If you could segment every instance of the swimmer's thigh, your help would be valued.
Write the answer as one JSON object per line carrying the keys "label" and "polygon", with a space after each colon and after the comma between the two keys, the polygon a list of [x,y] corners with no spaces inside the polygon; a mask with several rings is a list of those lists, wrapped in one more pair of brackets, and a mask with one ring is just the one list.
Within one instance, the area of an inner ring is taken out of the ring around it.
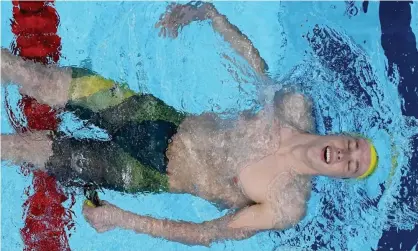
{"label": "swimmer's thigh", "polygon": [[121,149],[118,145],[111,141],[84,140],[79,140],[71,138],[63,138],[54,140],[53,147],[54,154],[49,160],[47,167],[48,172],[56,177],[64,186],[82,186],[86,184],[93,185],[99,187],[128,193],[147,192],[160,192],[168,190],[168,180],[167,176],[147,166],[142,164]]}

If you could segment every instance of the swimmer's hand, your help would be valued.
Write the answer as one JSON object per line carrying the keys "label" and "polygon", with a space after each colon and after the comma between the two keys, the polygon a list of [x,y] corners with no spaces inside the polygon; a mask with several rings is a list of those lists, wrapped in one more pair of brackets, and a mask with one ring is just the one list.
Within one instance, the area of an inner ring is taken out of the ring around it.
{"label": "swimmer's hand", "polygon": [[185,26],[189,24],[193,21],[201,21],[210,18],[215,14],[216,10],[211,3],[202,3],[196,2],[198,3],[189,3],[184,5],[171,3],[167,8],[167,11],[160,16],[160,21],[156,23],[155,28],[161,28],[159,36],[175,38],[178,36],[178,32]]}
{"label": "swimmer's hand", "polygon": [[100,233],[115,229],[121,222],[123,217],[124,211],[118,207],[106,201],[100,200],[101,206],[97,207],[92,206],[88,203],[84,203],[83,207],[82,212],[86,220],[96,231]]}

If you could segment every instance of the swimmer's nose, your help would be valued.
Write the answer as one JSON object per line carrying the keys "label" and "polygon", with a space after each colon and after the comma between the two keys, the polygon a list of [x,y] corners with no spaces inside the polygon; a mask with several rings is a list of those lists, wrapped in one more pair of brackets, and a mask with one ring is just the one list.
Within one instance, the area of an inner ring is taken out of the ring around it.
{"label": "swimmer's nose", "polygon": [[347,151],[343,149],[338,148],[336,149],[337,155],[336,153],[337,159],[338,162],[342,161],[346,160],[345,159],[348,155]]}

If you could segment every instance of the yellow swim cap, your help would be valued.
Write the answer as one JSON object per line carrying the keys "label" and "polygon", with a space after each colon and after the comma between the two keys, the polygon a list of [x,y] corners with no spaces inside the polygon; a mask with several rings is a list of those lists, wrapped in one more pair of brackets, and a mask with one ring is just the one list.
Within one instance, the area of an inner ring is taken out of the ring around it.
{"label": "yellow swim cap", "polygon": [[368,139],[368,141],[370,145],[370,164],[367,171],[362,175],[357,178],[359,179],[363,179],[367,177],[372,174],[375,170],[377,166],[378,159],[376,150],[372,143]]}

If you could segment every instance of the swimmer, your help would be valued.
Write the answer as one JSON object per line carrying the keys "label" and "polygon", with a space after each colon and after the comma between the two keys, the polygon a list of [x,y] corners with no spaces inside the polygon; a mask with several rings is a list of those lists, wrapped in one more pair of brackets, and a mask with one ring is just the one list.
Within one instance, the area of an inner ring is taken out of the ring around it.
{"label": "swimmer", "polygon": [[[63,135],[59,132],[35,132],[30,135],[34,140],[14,134],[1,136],[2,152],[1,159],[11,161],[17,164],[31,163],[53,175],[64,185],[91,184],[95,186],[128,193],[151,192],[187,193],[200,197],[231,211],[223,217],[199,223],[161,219],[135,214],[102,200],[96,208],[90,201],[83,206],[83,213],[87,221],[99,232],[120,228],[191,245],[205,245],[224,240],[240,240],[265,230],[280,230],[292,227],[304,217],[311,190],[311,177],[319,175],[340,178],[366,178],[375,170],[377,159],[375,149],[369,141],[361,137],[342,135],[329,135],[323,136],[313,133],[314,123],[309,99],[301,94],[283,91],[275,94],[273,101],[256,114],[251,115],[244,113],[233,121],[227,121],[212,113],[195,115],[179,112],[151,95],[135,93],[122,85],[83,69],[53,66],[46,66],[21,59],[2,48],[2,83],[19,83],[21,92],[64,112],[72,112],[80,118],[105,130],[111,136],[110,140],[76,139]],[[234,26],[209,3],[200,4],[172,5],[156,25],[164,36],[176,37],[180,28],[195,21],[210,20],[214,29],[263,77],[268,66],[249,39]]]}

